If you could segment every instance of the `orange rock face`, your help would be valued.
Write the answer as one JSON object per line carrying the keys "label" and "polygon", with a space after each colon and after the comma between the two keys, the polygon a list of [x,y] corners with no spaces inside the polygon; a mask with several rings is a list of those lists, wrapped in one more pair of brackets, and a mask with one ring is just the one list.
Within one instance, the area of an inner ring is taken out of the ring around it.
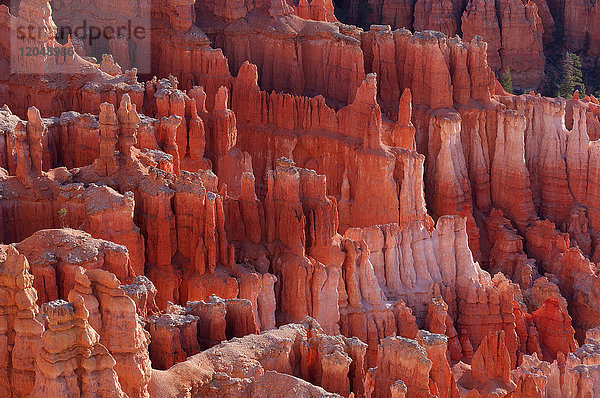
{"label": "orange rock face", "polygon": [[456,376],[459,387],[462,392],[471,390],[470,396],[506,396],[512,393],[515,389],[516,385],[511,379],[510,371],[511,367],[509,354],[505,344],[505,336],[504,332],[498,332],[487,335],[473,357],[471,365],[466,365],[461,362],[454,367],[454,373]]}
{"label": "orange rock face", "polygon": [[89,234],[76,230],[62,229],[60,230],[42,230],[16,245],[17,249],[28,258],[34,279],[34,286],[38,293],[38,300],[40,304],[45,302],[67,297],[69,293],[75,286],[79,265],[89,269],[103,269],[126,281],[133,275],[127,249],[123,246],[110,242],[92,238]]}
{"label": "orange rock face", "polygon": [[[544,0],[515,1],[511,0],[474,0],[464,1],[448,0],[440,1],[421,0],[412,2],[406,1],[370,1],[371,12],[361,11],[358,2],[341,2],[340,7],[344,9],[343,19],[352,23],[358,23],[362,14],[361,24],[385,24],[395,28],[406,28],[416,32],[431,30],[438,31],[450,36],[460,35],[465,41],[470,41],[476,36],[481,36],[488,44],[487,52],[489,65],[498,74],[507,65],[511,70],[514,84],[518,87],[527,88],[539,88],[542,82],[545,58],[543,44],[553,42],[556,29],[555,19],[566,17],[574,26],[565,27],[565,35],[571,40],[567,48],[581,50],[586,37],[585,28],[590,29],[589,40],[595,35],[591,31],[595,26],[590,13],[595,13],[597,7],[581,3],[554,10],[555,2],[549,4]],[[371,25],[371,32],[378,30],[379,26]],[[577,20],[586,22],[575,26]],[[577,37],[581,40],[576,45]]]}
{"label": "orange rock face", "polygon": [[[31,396],[36,397],[42,397],[50,395],[75,396],[86,394],[91,394],[101,397],[124,397],[128,396],[122,391],[114,369],[115,361],[106,348],[99,341],[99,335],[88,323],[88,312],[81,296],[77,296],[71,304],[61,299],[43,304],[43,311],[48,317],[49,328],[42,337],[42,346],[37,360],[35,383]],[[57,367],[63,371],[57,373]]]}
{"label": "orange rock face", "polygon": [[502,63],[499,52],[502,46],[502,39],[495,1],[475,0],[468,1],[468,3],[465,11],[462,16],[462,26],[463,36],[465,40],[469,40],[477,35],[481,36],[488,44],[487,52],[488,56],[488,64],[495,70],[501,69]]}
{"label": "orange rock face", "polygon": [[420,397],[429,397],[429,380],[428,376],[432,368],[432,362],[427,355],[427,351],[414,340],[406,339],[399,337],[389,337],[381,341],[380,358],[377,367],[377,371],[375,379],[375,397],[393,397],[394,384],[399,380],[403,381],[406,386],[406,392],[409,396]]}
{"label": "orange rock face", "polygon": [[[0,396],[221,397],[470,397],[597,396],[600,308],[597,292],[600,232],[600,106],[595,98],[579,95],[568,101],[531,95],[513,96],[501,90],[493,72],[509,65],[516,86],[537,87],[544,67],[543,45],[564,22],[570,47],[586,32],[572,21],[580,16],[592,39],[596,6],[579,3],[565,8],[544,0],[514,1],[370,1],[366,16],[384,24],[365,29],[338,23],[332,1],[161,0],[135,9],[151,8],[151,75],[132,69],[136,44],[125,37],[107,41],[104,55],[95,62],[82,39],[73,39],[63,48],[75,50],[65,61],[46,56],[14,60],[11,41],[17,22],[30,23],[42,33],[34,45],[57,49],[50,3],[22,0],[17,11],[0,5],[0,71],[17,66],[35,74],[0,72],[0,200]],[[97,0],[91,6],[104,11],[89,23],[103,23],[112,12],[131,12],[124,4]],[[348,16],[364,22],[365,13]],[[400,26],[428,31],[412,33]]]}
{"label": "orange rock face", "polygon": [[36,291],[33,287],[33,276],[30,274],[28,260],[13,247],[1,245],[0,250],[0,256],[1,266],[0,270],[2,291],[5,296],[6,300],[2,302],[2,324],[7,325],[0,334],[0,353],[4,359],[1,370],[3,376],[0,386],[1,392],[6,396],[28,396],[33,389],[36,369],[35,365],[38,352],[42,346],[41,337],[45,327],[38,316],[39,308],[36,303],[37,298]]}
{"label": "orange rock face", "polygon": [[77,271],[75,288],[69,293],[69,300],[81,297],[88,308],[90,325],[99,333],[100,343],[104,345],[115,360],[114,368],[123,391],[130,396],[148,397],[147,385],[149,381],[151,369],[148,353],[149,336],[144,330],[138,317],[134,300],[130,298],[120,286],[120,281],[110,272],[98,269],[86,270],[80,267]]}

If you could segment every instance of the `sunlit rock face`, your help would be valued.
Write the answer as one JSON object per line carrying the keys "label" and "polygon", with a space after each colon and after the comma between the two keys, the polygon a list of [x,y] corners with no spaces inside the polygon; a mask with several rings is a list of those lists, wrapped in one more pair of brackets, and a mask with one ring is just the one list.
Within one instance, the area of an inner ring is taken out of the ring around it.
{"label": "sunlit rock face", "polygon": [[[161,0],[147,6],[140,1],[55,2],[32,0],[0,8],[0,82],[0,395],[10,397],[169,397],[185,395],[207,397],[573,397],[598,395],[600,300],[597,292],[600,231],[600,105],[595,97],[577,96],[570,101],[504,92],[493,73],[509,65],[517,85],[535,87],[545,65],[542,45],[555,27],[556,4],[543,1],[369,1],[379,18],[369,30],[339,23],[332,1],[219,1]],[[149,16],[149,52],[144,53],[142,43],[116,36],[96,49],[74,34],[66,45],[54,38],[69,11],[85,12],[91,26],[111,23],[124,15]],[[15,74],[13,37],[22,21],[40,28],[36,46],[65,49],[67,57],[24,56]],[[568,46],[572,47],[586,25],[592,39],[595,7],[575,2],[564,10]],[[572,19],[585,14],[584,23],[574,27]],[[135,66],[148,61],[148,71]]]}

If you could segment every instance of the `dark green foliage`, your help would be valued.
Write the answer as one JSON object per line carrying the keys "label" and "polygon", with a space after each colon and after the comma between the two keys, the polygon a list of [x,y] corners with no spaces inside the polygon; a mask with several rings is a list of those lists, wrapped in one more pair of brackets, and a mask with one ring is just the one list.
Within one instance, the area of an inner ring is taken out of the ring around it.
{"label": "dark green foliage", "polygon": [[506,66],[502,71],[500,75],[500,80],[499,78],[500,83],[506,92],[512,94],[514,93],[513,88],[512,78],[511,74],[510,67]]}
{"label": "dark green foliage", "polygon": [[545,74],[543,80],[541,92],[542,95],[548,97],[558,97],[558,86],[556,77],[557,73],[556,71],[551,69],[547,65],[545,70]]}
{"label": "dark green foliage", "polygon": [[62,209],[58,210],[58,214],[61,221],[61,228],[65,228],[65,218],[67,214],[67,209],[65,208],[60,208]]}
{"label": "dark green foliage", "polygon": [[574,90],[579,90],[581,96],[585,95],[585,86],[583,80],[582,65],[579,56],[571,52],[567,52],[563,61],[563,72],[564,76],[562,81],[558,88],[558,96],[569,99],[573,97]]}

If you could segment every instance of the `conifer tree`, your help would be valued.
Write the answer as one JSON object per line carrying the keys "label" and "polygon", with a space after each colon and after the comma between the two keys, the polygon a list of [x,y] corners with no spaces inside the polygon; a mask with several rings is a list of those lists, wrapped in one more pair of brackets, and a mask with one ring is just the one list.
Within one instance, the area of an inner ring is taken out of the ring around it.
{"label": "conifer tree", "polygon": [[568,51],[563,61],[563,68],[564,78],[558,89],[558,96],[568,99],[573,98],[573,94],[575,90],[579,90],[580,94],[584,97],[585,93],[585,86],[583,82],[583,76],[581,68],[581,62],[579,56]]}
{"label": "conifer tree", "polygon": [[514,93],[513,88],[512,78],[510,68],[511,67],[507,66],[502,70],[500,78],[500,83],[506,92],[512,94]]}

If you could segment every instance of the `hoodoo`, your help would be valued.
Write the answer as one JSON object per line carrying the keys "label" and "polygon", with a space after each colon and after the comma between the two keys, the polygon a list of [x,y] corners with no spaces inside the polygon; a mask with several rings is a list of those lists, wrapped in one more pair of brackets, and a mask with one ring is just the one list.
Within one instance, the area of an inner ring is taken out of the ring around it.
{"label": "hoodoo", "polygon": [[291,397],[397,398],[406,397],[600,397],[600,106],[589,70],[600,54],[600,5],[585,1],[507,0],[370,0],[362,2],[342,0],[178,0],[82,1],[14,0],[0,9],[0,397],[221,397],[226,398]]}

